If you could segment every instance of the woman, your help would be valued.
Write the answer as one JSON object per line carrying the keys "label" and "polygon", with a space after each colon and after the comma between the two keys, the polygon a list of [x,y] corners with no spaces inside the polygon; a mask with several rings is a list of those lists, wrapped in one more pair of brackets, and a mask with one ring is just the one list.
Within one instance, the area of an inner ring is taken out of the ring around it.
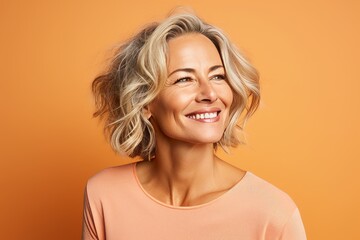
{"label": "woman", "polygon": [[[229,146],[235,146],[241,143],[239,134],[243,124],[256,110],[260,98],[257,72],[229,41],[219,29],[203,22],[193,14],[186,13],[171,16],[162,22],[147,27],[117,50],[107,71],[93,81],[93,89],[98,109],[94,115],[105,119],[112,146],[117,151],[133,157],[140,157],[144,160],[133,164],[106,169],[92,177],[88,182],[85,195],[83,239],[270,239],[306,239],[305,233],[299,212],[295,204],[288,195],[251,173],[234,167],[219,159],[213,152],[219,146],[225,149]],[[240,127],[236,124],[243,115]]]}

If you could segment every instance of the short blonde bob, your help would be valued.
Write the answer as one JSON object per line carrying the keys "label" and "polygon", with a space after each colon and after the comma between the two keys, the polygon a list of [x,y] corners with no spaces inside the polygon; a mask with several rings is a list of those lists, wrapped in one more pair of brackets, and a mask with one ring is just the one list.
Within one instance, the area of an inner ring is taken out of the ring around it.
{"label": "short blonde bob", "polygon": [[168,40],[189,33],[197,33],[202,34],[212,41],[216,47],[222,59],[229,84],[233,92],[233,101],[230,111],[229,123],[220,141],[214,144],[214,149],[219,145],[225,149],[230,146],[234,147],[243,142],[240,134],[246,121],[257,109],[260,99],[259,77],[257,71],[218,28],[204,22],[192,13],[183,13],[170,16],[160,23],[155,23],[148,26],[122,45],[116,50],[106,71],[95,79],[92,84],[92,88],[95,99],[96,109],[94,116],[99,117],[105,121],[105,130],[113,148],[116,152],[133,157],[140,157],[147,160],[155,156],[155,132],[150,122],[143,114],[143,108],[152,102],[162,88],[167,77],[167,64]]}

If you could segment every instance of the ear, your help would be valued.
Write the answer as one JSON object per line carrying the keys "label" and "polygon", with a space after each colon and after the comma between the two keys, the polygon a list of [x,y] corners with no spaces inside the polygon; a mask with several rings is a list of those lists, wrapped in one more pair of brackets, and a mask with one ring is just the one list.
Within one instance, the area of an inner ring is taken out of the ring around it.
{"label": "ear", "polygon": [[146,105],[146,106],[142,108],[142,113],[145,118],[150,119],[150,118],[152,115],[150,110],[149,105]]}

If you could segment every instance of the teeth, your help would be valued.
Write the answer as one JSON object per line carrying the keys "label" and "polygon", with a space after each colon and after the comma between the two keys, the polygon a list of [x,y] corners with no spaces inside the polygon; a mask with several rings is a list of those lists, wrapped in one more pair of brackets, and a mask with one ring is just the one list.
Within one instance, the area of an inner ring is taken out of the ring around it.
{"label": "teeth", "polygon": [[211,113],[205,113],[190,115],[186,117],[188,117],[192,119],[211,119],[217,117],[217,112],[213,112]]}

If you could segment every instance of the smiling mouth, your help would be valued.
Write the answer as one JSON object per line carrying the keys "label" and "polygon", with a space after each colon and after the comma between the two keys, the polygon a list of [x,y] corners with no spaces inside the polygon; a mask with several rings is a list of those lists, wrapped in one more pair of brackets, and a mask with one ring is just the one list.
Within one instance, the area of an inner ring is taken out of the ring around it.
{"label": "smiling mouth", "polygon": [[211,119],[215,118],[219,115],[220,111],[217,111],[213,112],[199,113],[187,115],[185,116],[191,119],[194,119],[198,120],[203,119]]}

